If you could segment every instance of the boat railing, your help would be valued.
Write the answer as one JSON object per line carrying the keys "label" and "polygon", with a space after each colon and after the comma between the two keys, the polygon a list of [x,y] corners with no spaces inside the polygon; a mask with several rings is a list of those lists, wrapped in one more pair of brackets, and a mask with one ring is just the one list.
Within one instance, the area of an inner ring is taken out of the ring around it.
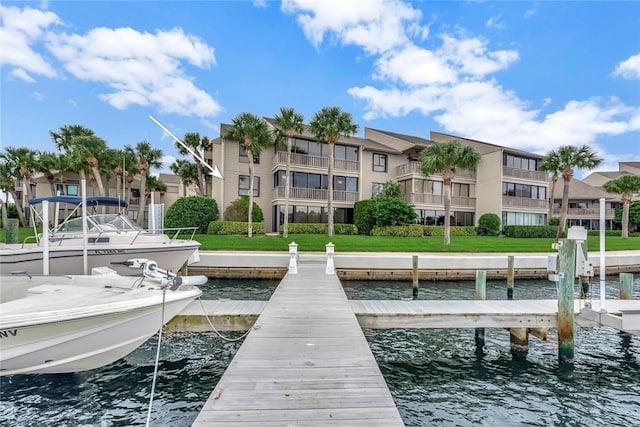
{"label": "boat railing", "polygon": [[172,237],[170,236],[172,242],[178,239],[178,237],[181,233],[186,234],[191,233],[189,240],[194,240],[195,235],[198,229],[198,227],[183,227],[179,228],[165,228],[163,232],[168,235],[169,237],[170,233],[174,233]]}
{"label": "boat railing", "polygon": [[[108,243],[110,236],[116,235],[121,237],[126,235],[130,235],[131,239],[122,243],[129,245],[134,245],[141,235],[149,234],[148,230],[141,229],[125,231],[114,229],[112,230],[101,230],[96,233],[97,230],[90,231],[89,239],[91,243]],[[178,240],[179,236],[189,236],[188,239],[193,240],[197,231],[198,227],[181,227],[179,228],[170,228],[158,229],[150,234],[165,234],[169,239],[169,243],[173,243]],[[49,240],[50,244],[55,244],[62,247],[63,242],[74,239],[82,239],[84,233],[76,231],[71,232],[59,232],[50,234]],[[37,241],[41,240],[43,236],[40,232],[37,237],[31,236]]]}

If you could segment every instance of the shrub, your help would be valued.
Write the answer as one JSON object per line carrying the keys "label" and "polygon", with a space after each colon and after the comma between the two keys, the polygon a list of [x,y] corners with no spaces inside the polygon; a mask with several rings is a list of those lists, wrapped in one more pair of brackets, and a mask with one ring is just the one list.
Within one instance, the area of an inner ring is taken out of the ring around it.
{"label": "shrub", "polygon": [[196,196],[181,197],[172,205],[168,208],[165,217],[165,227],[169,228],[192,227],[198,227],[197,233],[203,234],[207,232],[208,226],[211,221],[217,221],[219,218],[219,213],[217,203],[214,199],[206,197]]}
{"label": "shrub", "polygon": [[414,224],[410,225],[406,225],[392,226],[381,227],[377,226],[372,229],[371,235],[376,236],[382,236],[405,237],[423,237],[424,233],[423,226],[418,224]]}
{"label": "shrub", "polygon": [[550,218],[549,219],[549,226],[558,226],[559,224],[560,218],[558,217],[552,217]]}
{"label": "shrub", "polygon": [[[328,224],[324,223],[289,223],[289,234],[327,234],[328,230]],[[358,234],[358,230],[356,226],[351,224],[344,224],[340,223],[338,224],[334,224],[334,233],[337,235],[353,235]]]}
{"label": "shrub", "polygon": [[509,226],[504,226],[504,233],[506,237],[521,238],[555,238],[557,233],[557,226],[547,226],[525,225],[513,225]]}
{"label": "shrub", "polygon": [[[470,236],[477,235],[477,228],[473,226],[450,226],[450,236]],[[444,226],[428,225],[423,226],[424,234],[426,236],[444,236]]]}
{"label": "shrub", "polygon": [[376,226],[386,226],[410,224],[414,222],[417,215],[413,207],[400,198],[392,197],[383,197],[378,199],[375,208],[375,214]]}
{"label": "shrub", "polygon": [[495,236],[500,233],[500,229],[501,221],[499,216],[493,213],[485,213],[479,218],[477,230],[477,235]]}
{"label": "shrub", "polygon": [[[208,234],[221,235],[248,235],[248,222],[224,221],[212,221],[208,227]],[[252,234],[265,234],[264,223],[252,223]]]}
{"label": "shrub", "polygon": [[372,199],[360,200],[354,204],[354,225],[358,228],[358,234],[369,235],[375,224],[375,217],[374,215],[376,202]]}
{"label": "shrub", "polygon": [[[241,196],[235,200],[225,209],[224,216],[225,221],[246,222],[248,221],[249,196]],[[257,203],[253,202],[252,219],[252,223],[261,223],[264,219],[264,215],[262,210]]]}

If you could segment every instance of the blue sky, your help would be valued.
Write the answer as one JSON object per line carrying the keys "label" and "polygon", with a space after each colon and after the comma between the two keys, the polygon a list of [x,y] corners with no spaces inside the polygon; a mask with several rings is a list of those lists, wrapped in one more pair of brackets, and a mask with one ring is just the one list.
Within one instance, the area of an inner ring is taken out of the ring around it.
{"label": "blue sky", "polygon": [[1,31],[0,144],[54,151],[48,132],[73,123],[91,128],[114,148],[146,140],[164,151],[168,164],[178,155],[171,140],[147,117],[153,115],[181,138],[187,132],[199,132],[213,138],[218,136],[220,123],[229,123],[236,114],[245,111],[272,118],[282,106],[293,107],[304,114],[307,123],[321,107],[336,105],[351,113],[363,132],[364,126],[429,138],[429,130],[443,132],[543,154],[562,144],[590,144],[606,159],[599,170],[617,170],[618,161],[640,161],[640,1],[535,2],[338,0],[288,1],[64,1],[32,2],[4,1],[0,6]]}

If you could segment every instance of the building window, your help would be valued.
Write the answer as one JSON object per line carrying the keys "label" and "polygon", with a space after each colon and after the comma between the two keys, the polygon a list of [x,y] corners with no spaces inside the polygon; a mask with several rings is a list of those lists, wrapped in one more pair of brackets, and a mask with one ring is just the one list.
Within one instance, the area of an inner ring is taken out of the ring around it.
{"label": "building window", "polygon": [[[242,163],[248,163],[248,156],[244,145],[243,144],[239,144],[239,162]],[[260,163],[260,159],[259,154],[254,153],[253,156],[253,162],[254,164],[258,164]]]}
{"label": "building window", "polygon": [[[249,187],[250,181],[248,175],[240,175],[239,180],[238,195],[241,196],[249,195]],[[254,182],[253,197],[260,197],[260,177],[254,177]]]}
{"label": "building window", "polygon": [[534,171],[538,170],[540,160],[536,159],[518,156],[513,155],[505,152],[503,155],[503,166],[510,167],[518,169],[530,170]]}
{"label": "building window", "polygon": [[376,182],[372,183],[372,196],[376,196],[382,193],[384,188],[384,184],[382,183],[374,183]]}
{"label": "building window", "polygon": [[535,186],[524,184],[519,184],[508,182],[503,182],[502,187],[502,195],[505,196],[520,197],[529,199],[546,200],[547,194],[547,188],[542,186]]}
{"label": "building window", "polygon": [[387,172],[387,154],[373,153],[373,171],[378,172]]}

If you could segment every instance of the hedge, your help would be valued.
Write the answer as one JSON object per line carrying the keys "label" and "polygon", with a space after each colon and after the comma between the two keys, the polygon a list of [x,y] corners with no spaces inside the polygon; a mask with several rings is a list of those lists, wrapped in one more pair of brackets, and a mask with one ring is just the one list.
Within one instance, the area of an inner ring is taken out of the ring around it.
{"label": "hedge", "polygon": [[[328,224],[324,223],[288,223],[288,230],[289,234],[328,234]],[[358,230],[356,226],[351,224],[344,224],[340,223],[338,224],[334,224],[334,234],[339,235],[353,235],[358,234]]]}
{"label": "hedge", "polygon": [[[207,234],[222,235],[248,235],[248,222],[230,221],[213,221],[209,223]],[[263,223],[252,223],[252,230],[253,234],[265,234],[265,228]]]}
{"label": "hedge", "polygon": [[[444,226],[421,225],[417,224],[413,224],[411,225],[380,227],[376,227],[373,229],[371,234],[375,236],[386,236],[409,237],[438,236],[444,236]],[[450,226],[450,236],[473,236],[477,235],[476,227],[472,226]]]}
{"label": "hedge", "polygon": [[526,225],[506,225],[503,230],[505,237],[522,238],[555,238],[558,230],[557,226]]}

